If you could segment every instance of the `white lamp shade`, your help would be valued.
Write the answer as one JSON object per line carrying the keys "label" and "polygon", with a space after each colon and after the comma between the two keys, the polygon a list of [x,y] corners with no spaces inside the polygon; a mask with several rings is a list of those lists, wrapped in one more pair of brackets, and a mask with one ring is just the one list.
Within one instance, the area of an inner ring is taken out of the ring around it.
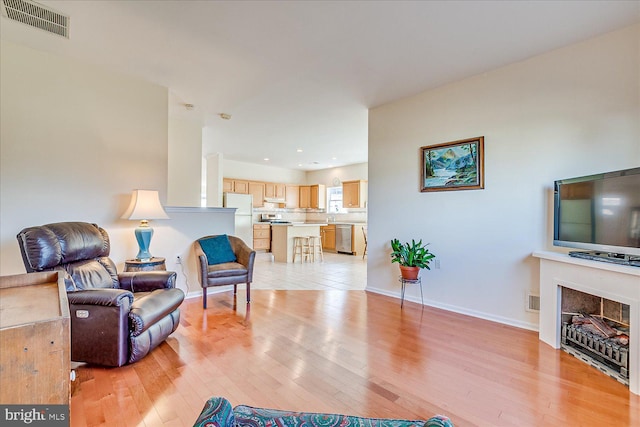
{"label": "white lamp shade", "polygon": [[158,192],[154,190],[134,190],[132,193],[131,201],[129,206],[121,218],[132,220],[144,220],[165,219],[169,219],[160,202]]}

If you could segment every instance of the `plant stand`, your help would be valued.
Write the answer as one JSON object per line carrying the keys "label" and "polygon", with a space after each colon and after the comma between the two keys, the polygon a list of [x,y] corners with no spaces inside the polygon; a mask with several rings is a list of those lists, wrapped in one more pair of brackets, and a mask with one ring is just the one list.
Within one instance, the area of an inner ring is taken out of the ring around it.
{"label": "plant stand", "polygon": [[422,286],[421,277],[419,277],[415,280],[412,280],[406,279],[401,276],[398,278],[402,285],[401,292],[401,309],[403,306],[404,298],[405,294],[406,284],[418,284],[420,288],[421,298],[422,304],[424,307],[423,291]]}

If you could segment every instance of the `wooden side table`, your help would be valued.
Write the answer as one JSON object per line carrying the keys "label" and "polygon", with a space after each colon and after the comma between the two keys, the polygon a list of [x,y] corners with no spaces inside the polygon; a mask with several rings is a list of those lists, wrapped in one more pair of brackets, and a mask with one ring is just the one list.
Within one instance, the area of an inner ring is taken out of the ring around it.
{"label": "wooden side table", "polygon": [[165,258],[159,257],[154,257],[149,260],[138,260],[134,259],[125,261],[125,265],[124,272],[150,271],[166,271]]}

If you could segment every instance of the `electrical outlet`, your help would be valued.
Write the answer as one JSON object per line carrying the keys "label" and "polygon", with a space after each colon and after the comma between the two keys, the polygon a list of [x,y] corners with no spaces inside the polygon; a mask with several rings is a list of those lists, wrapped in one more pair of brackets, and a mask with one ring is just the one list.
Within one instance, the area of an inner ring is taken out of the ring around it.
{"label": "electrical outlet", "polygon": [[436,259],[435,261],[434,259],[434,263],[435,269],[439,269],[441,268],[440,264],[440,260]]}
{"label": "electrical outlet", "polygon": [[178,254],[176,257],[176,264],[182,264],[182,260],[180,256]]}

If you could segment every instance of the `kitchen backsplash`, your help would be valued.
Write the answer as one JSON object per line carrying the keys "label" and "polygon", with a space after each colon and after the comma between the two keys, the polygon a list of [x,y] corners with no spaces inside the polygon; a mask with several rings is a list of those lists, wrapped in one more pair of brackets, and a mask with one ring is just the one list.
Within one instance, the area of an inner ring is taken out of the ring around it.
{"label": "kitchen backsplash", "polygon": [[334,222],[346,222],[367,223],[367,209],[353,209],[345,213],[329,213],[322,211],[313,211],[302,209],[279,209],[257,208],[253,210],[253,222],[260,222],[261,214],[266,213],[276,213],[282,216],[282,220],[287,220],[293,222],[319,222],[323,221]]}
{"label": "kitchen backsplash", "polygon": [[324,212],[320,213],[307,213],[306,217],[306,221],[312,221],[314,222],[319,221],[342,222],[360,222],[367,223],[367,212],[363,209],[364,210],[350,211],[347,213],[328,213]]}

